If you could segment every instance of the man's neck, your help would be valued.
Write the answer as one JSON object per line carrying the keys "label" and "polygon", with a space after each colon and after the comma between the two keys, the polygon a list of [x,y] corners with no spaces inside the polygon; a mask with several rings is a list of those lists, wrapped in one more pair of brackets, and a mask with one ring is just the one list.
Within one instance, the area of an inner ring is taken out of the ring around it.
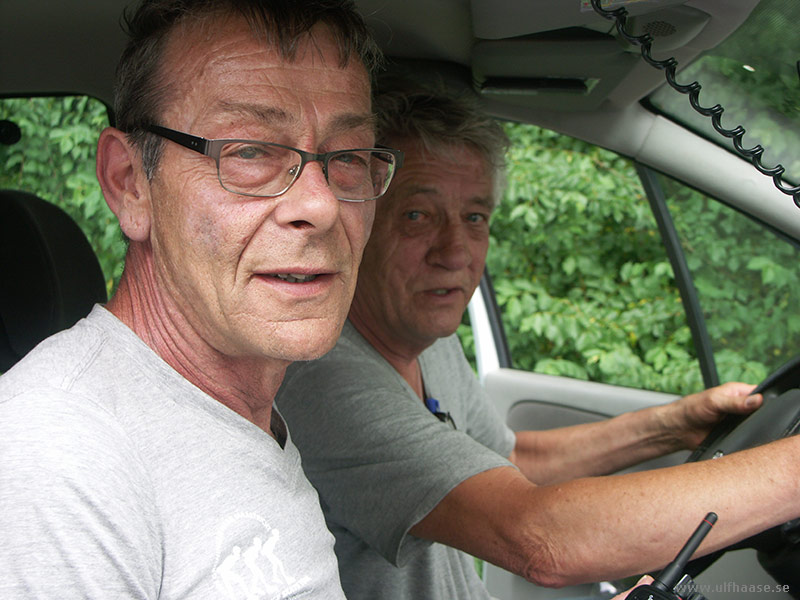
{"label": "man's neck", "polygon": [[362,319],[357,311],[351,310],[348,318],[358,332],[403,378],[422,400],[424,397],[424,386],[420,366],[418,360],[420,355],[427,347],[412,347],[398,343],[394,340],[387,342],[387,337],[367,319]]}
{"label": "man's neck", "polygon": [[206,343],[174,307],[170,307],[158,293],[148,269],[127,267],[117,291],[107,305],[107,309],[125,324],[168,364],[184,378],[210,396],[273,436],[272,425],[273,400],[289,363],[285,361],[225,356]]}

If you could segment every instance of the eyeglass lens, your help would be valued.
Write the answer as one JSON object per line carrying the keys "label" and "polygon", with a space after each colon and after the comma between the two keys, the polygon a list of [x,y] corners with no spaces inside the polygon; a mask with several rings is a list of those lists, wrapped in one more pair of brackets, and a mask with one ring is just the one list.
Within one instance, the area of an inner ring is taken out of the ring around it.
{"label": "eyeglass lens", "polygon": [[[231,142],[222,147],[219,159],[219,174],[222,185],[230,191],[243,194],[271,196],[285,192],[299,175],[302,158],[296,151],[279,146],[249,142]],[[336,197],[343,200],[365,200],[377,197],[384,193],[389,182],[394,168],[394,157],[391,153],[378,150],[348,150],[329,154],[325,166],[325,173],[328,183]]]}

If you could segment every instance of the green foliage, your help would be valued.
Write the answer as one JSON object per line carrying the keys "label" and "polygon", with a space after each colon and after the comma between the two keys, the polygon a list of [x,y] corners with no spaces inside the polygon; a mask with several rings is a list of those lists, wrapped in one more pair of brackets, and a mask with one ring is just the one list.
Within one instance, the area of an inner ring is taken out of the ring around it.
{"label": "green foliage", "polygon": [[107,207],[95,175],[95,156],[97,139],[100,132],[109,122],[104,104],[86,97],[59,97],[55,98],[7,99],[0,101],[0,118],[13,120],[22,129],[22,140],[17,144],[9,147],[0,145],[0,188],[18,189],[32,192],[64,209],[81,226],[98,255],[110,292],[121,274],[125,245],[115,217]]}
{"label": "green foliage", "polygon": [[492,217],[492,238],[487,264],[493,279],[515,367],[538,372],[659,390],[688,391],[702,386],[698,367],[692,355],[691,338],[658,231],[637,175],[629,161],[594,146],[532,126],[509,124],[505,126],[513,145],[508,158],[509,183],[505,198]]}
{"label": "green foliage", "polygon": [[[638,176],[630,162],[602,149],[532,126],[506,124],[513,146],[509,155],[509,187],[492,220],[492,239],[487,264],[493,279],[515,367],[536,372],[679,393],[695,391],[703,386],[693,343],[673,274]],[[741,215],[672,180],[661,178],[700,298],[714,350],[720,380],[758,381],[794,354],[800,346],[800,317],[791,310],[790,299],[800,294],[800,283],[794,275],[798,251]]]}
{"label": "green foliage", "polygon": [[725,208],[695,192],[663,177],[662,183],[670,200],[669,205],[687,255],[687,261],[693,273],[714,349],[720,380],[739,379],[758,381],[792,357],[800,347],[800,315],[796,314],[792,301],[800,292],[800,283],[796,276],[798,253],[796,246],[783,240],[741,215]]}

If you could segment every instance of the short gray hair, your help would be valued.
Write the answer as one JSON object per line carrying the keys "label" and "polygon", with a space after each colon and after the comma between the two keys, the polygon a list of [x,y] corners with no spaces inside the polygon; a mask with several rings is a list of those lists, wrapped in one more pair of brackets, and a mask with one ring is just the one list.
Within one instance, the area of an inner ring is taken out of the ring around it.
{"label": "short gray hair", "polygon": [[425,151],[435,155],[450,148],[466,146],[476,150],[493,172],[494,185],[492,202],[496,205],[502,195],[505,185],[505,155],[509,145],[509,139],[499,122],[485,113],[477,95],[468,90],[458,93],[446,87],[444,83],[412,83],[408,78],[387,76],[379,80],[374,97],[374,106],[377,114],[379,142],[390,145],[393,140],[406,139],[419,141]]}

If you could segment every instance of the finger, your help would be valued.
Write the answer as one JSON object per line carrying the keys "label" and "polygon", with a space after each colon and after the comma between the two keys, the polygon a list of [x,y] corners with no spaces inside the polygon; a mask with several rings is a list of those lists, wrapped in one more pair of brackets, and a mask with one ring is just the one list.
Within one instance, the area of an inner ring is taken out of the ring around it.
{"label": "finger", "polygon": [[612,600],[623,600],[628,597],[631,591],[636,587],[647,584],[652,583],[653,578],[647,575],[646,575],[641,578],[633,588],[615,596]]}
{"label": "finger", "polygon": [[746,411],[753,411],[758,408],[763,404],[764,399],[762,394],[755,394],[747,397],[744,404]]}
{"label": "finger", "polygon": [[730,398],[728,402],[721,408],[727,412],[738,414],[748,414],[753,412],[763,404],[763,396],[760,394],[753,394],[742,397]]}
{"label": "finger", "polygon": [[763,397],[759,394],[751,394],[756,386],[749,384],[735,382],[725,384],[715,389],[719,392],[711,395],[711,399],[716,409],[721,412],[729,412],[741,414],[746,414],[751,412],[758,408],[763,403]]}

